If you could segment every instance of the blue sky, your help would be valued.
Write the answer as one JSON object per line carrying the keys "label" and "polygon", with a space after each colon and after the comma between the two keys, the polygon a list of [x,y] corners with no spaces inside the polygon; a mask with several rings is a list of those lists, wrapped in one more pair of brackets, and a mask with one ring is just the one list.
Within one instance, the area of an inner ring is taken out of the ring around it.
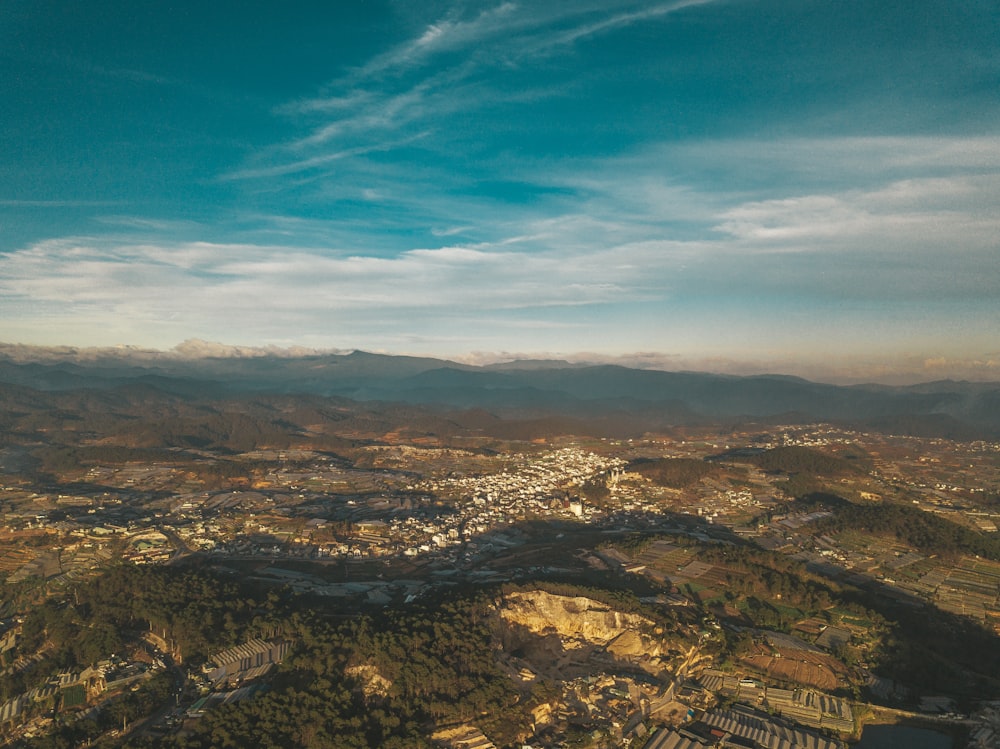
{"label": "blue sky", "polygon": [[821,379],[921,380],[947,376],[1000,379],[1000,8],[994,0],[682,0],[671,2],[147,2],[7,0],[0,12],[0,341],[45,345],[170,347],[191,338],[239,345],[373,350],[483,360],[516,355],[575,357],[672,368],[793,372]]}

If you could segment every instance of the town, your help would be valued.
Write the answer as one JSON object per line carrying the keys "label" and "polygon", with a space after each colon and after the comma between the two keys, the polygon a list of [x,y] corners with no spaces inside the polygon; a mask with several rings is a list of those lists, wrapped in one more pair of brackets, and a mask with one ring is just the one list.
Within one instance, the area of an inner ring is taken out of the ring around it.
{"label": "town", "polygon": [[[598,574],[642,578],[662,592],[648,598],[648,605],[681,613],[690,643],[625,650],[616,658],[633,664],[626,674],[609,668],[581,683],[568,659],[558,668],[524,657],[505,660],[515,682],[560,684],[558,697],[537,708],[533,724],[554,731],[580,714],[614,729],[593,732],[593,746],[706,746],[725,736],[771,745],[834,747],[859,734],[866,720],[895,712],[964,731],[970,747],[998,746],[1000,710],[990,703],[960,706],[952,695],[922,694],[866,668],[874,645],[863,617],[836,610],[765,629],[751,627],[723,594],[743,578],[737,568],[699,551],[742,540],[834,582],[876,590],[911,607],[931,607],[972,621],[1000,635],[1000,562],[974,553],[939,554],[892,537],[833,527],[834,506],[795,507],[793,481],[812,471],[823,480],[823,489],[859,506],[901,505],[991,537],[1000,523],[1000,444],[884,435],[816,424],[721,432],[704,429],[627,439],[563,437],[525,442],[470,438],[447,443],[388,434],[338,453],[304,447],[228,452],[174,450],[176,460],[96,460],[48,486],[20,477],[0,489],[0,576],[33,598],[53,597],[115,565],[179,566],[198,564],[349,607],[405,606],[460,584],[486,585],[556,576]],[[213,657],[196,671],[182,669],[183,654],[153,628],[127,662],[111,652],[79,672],[62,672],[0,705],[0,728],[7,741],[42,734],[55,723],[110,712],[121,696],[162,674],[174,696],[173,707],[120,732],[182,730],[223,704],[250,699],[295,645],[281,636],[260,637]],[[23,612],[6,600],[0,646],[4,674],[30,674],[46,653],[19,648]],[[543,634],[554,626],[564,643],[599,640],[604,653],[621,649],[626,627],[598,634],[558,620],[540,624],[529,616],[522,625]],[[492,746],[481,730],[471,725],[434,734],[441,746]],[[782,454],[840,462],[814,471],[776,468],[757,457]],[[187,462],[225,465],[229,480],[210,486]],[[749,638],[736,659],[722,657],[721,643],[740,631]],[[651,667],[649,649],[673,652],[668,667]],[[661,467],[693,471],[664,479]],[[4,457],[13,464],[19,449],[7,447]]]}

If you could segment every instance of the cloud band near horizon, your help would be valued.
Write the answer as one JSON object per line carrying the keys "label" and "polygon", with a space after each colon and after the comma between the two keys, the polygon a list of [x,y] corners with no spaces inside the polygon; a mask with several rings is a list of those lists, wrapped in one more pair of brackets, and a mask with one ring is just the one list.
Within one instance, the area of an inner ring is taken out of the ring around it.
{"label": "cloud band near horizon", "polygon": [[1000,324],[1000,54],[1000,10],[928,0],[869,8],[764,0],[520,4],[505,2],[335,9],[310,5],[311,15],[153,3],[140,12],[123,13],[116,0],[101,0],[105,13],[86,25],[69,10],[51,17],[28,9],[0,11],[9,56],[0,60],[0,92],[11,105],[0,124],[8,148],[0,157],[0,339],[48,344],[170,346],[193,337],[244,345],[311,346],[469,357],[486,350],[618,358],[646,350],[663,361],[716,362],[715,366],[863,372],[890,379],[903,370],[992,376]]}

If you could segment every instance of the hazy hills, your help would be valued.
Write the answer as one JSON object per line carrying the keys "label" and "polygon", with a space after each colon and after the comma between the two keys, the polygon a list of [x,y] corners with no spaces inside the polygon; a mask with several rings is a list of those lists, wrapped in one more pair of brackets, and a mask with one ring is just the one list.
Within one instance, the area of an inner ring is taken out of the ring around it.
{"label": "hazy hills", "polygon": [[609,365],[588,366],[557,361],[512,362],[483,368],[435,359],[354,352],[346,354],[183,356],[107,350],[87,357],[72,350],[59,350],[0,347],[0,383],[19,385],[37,391],[118,390],[142,386],[185,398],[220,398],[252,393],[297,394],[426,406],[433,409],[483,411],[476,418],[496,428],[511,421],[549,423],[544,430],[569,428],[622,433],[672,426],[741,421],[778,422],[828,421],[902,433],[968,439],[1000,437],[1000,383],[936,382],[907,387],[826,385],[784,375],[738,376],[636,369]]}

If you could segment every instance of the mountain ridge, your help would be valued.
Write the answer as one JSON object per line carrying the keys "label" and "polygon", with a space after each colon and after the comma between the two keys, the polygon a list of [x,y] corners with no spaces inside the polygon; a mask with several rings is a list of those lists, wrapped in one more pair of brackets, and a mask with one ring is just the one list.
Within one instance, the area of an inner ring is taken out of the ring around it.
{"label": "mountain ridge", "polygon": [[25,347],[19,347],[16,358],[0,345],[0,382],[31,388],[36,391],[110,390],[141,384],[182,397],[212,398],[259,393],[337,397],[363,402],[403,403],[444,410],[483,409],[506,418],[567,417],[586,420],[633,420],[637,429],[724,422],[789,420],[831,422],[905,433],[961,439],[1000,439],[1000,383],[943,380],[906,386],[825,384],[787,375],[739,375],[629,368],[618,364],[579,364],[549,360],[481,367],[428,357],[397,356],[361,351],[274,356],[266,355],[186,358],[174,355],[139,361],[126,350],[116,357],[109,351],[98,357],[75,358],[70,351],[59,357],[44,349],[34,361]]}

